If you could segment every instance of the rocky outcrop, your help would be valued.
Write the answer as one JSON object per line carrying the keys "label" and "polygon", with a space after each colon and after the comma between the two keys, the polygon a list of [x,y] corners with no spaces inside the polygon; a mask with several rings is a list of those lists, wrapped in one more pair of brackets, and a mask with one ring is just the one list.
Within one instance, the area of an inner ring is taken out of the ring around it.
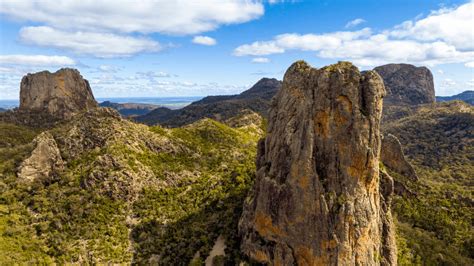
{"label": "rocky outcrop", "polygon": [[293,64],[286,72],[282,88],[274,98],[270,113],[267,137],[259,142],[256,179],[252,193],[246,202],[239,226],[239,231],[242,238],[241,250],[253,260],[270,265],[374,265],[379,264],[392,265],[396,263],[389,199],[394,187],[380,189],[379,165],[380,141],[379,125],[382,111],[382,98],[384,94],[384,85],[378,74],[373,71],[362,73],[350,63],[343,62],[320,69],[312,68],[301,60]]}
{"label": "rocky outcrop", "polygon": [[432,73],[427,67],[418,67],[408,64],[388,64],[385,65],[374,68],[374,69],[382,78],[384,82],[387,95],[384,99],[384,105],[395,105],[404,104],[411,105],[435,102],[435,93]]}
{"label": "rocky outcrop", "polygon": [[78,112],[89,110],[98,106],[93,96],[91,89],[87,80],[83,79],[78,70],[65,68],[51,74],[48,70],[24,76],[21,82],[20,93],[20,105],[19,110],[34,113],[45,113],[54,118],[63,119],[68,119]]}
{"label": "rocky outcrop", "polygon": [[63,158],[67,160],[71,160],[80,156],[85,151],[89,151],[103,146],[111,139],[119,133],[116,130],[117,125],[119,125],[122,119],[117,111],[111,108],[96,108],[76,116],[75,119],[68,123],[67,129],[56,138],[59,146],[62,151]]}
{"label": "rocky outcrop", "polygon": [[382,138],[381,159],[382,163],[388,168],[393,171],[409,178],[414,181],[418,180],[418,177],[412,165],[407,161],[403,152],[401,144],[395,136],[391,134],[387,134]]}
{"label": "rocky outcrop", "polygon": [[44,132],[39,135],[33,140],[34,149],[31,154],[30,157],[23,161],[19,168],[18,175],[19,179],[25,181],[30,181],[50,177],[53,172],[62,168],[64,165],[61,155],[55,140],[52,135],[48,132]]}

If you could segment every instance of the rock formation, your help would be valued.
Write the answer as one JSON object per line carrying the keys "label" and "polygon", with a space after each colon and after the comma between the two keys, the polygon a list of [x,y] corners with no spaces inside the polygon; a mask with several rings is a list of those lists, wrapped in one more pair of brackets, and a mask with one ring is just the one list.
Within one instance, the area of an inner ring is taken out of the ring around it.
{"label": "rock formation", "polygon": [[384,165],[393,171],[409,178],[412,180],[418,180],[418,177],[412,165],[407,161],[403,152],[401,144],[395,136],[391,134],[388,134],[383,137],[382,141],[381,156],[381,160]]}
{"label": "rock formation", "polygon": [[19,180],[30,181],[38,179],[50,177],[53,172],[63,167],[64,163],[61,157],[61,155],[55,140],[52,135],[48,132],[43,132],[34,139],[33,143],[34,147],[35,147],[30,156],[30,157],[23,161],[19,168],[18,174]]}
{"label": "rock formation", "polygon": [[399,104],[406,104],[410,105],[427,103],[431,103],[435,102],[435,93],[432,73],[427,67],[417,67],[407,64],[388,64],[385,65],[374,68],[374,69],[382,78],[384,82],[387,95],[384,99],[384,105]]}
{"label": "rock formation", "polygon": [[378,74],[373,71],[362,73],[350,63],[343,62],[320,69],[312,68],[302,60],[293,64],[286,72],[282,88],[275,97],[271,106],[267,137],[259,143],[256,180],[252,193],[246,202],[239,226],[239,231],[242,238],[241,250],[253,260],[270,265],[374,265],[378,264],[391,265],[396,264],[396,249],[393,239],[393,231],[390,213],[390,196],[393,190],[393,183],[388,177],[380,189],[379,167],[380,139],[379,126],[382,110],[382,98],[384,94],[384,85]]}
{"label": "rock formation", "polygon": [[83,79],[78,70],[66,68],[63,68],[54,73],[48,71],[44,71],[24,76],[21,82],[20,93],[20,105],[19,110],[34,113],[45,113],[54,118],[61,119],[68,119],[77,112],[85,111],[97,107],[98,105],[93,96],[91,89],[87,80]]}

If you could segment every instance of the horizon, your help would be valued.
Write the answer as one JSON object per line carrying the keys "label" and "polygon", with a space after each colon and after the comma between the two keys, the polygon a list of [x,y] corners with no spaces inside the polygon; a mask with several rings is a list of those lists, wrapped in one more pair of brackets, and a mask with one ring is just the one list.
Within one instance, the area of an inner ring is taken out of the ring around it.
{"label": "horizon", "polygon": [[293,62],[301,59],[318,68],[341,61],[351,61],[362,71],[390,63],[404,63],[429,67],[434,77],[436,96],[451,96],[474,88],[474,37],[471,28],[464,26],[474,24],[473,1],[393,1],[381,4],[377,1],[352,2],[343,0],[327,2],[303,1],[202,1],[198,4],[186,3],[143,1],[140,6],[132,5],[130,1],[66,1],[59,5],[54,1],[7,1],[0,3],[1,42],[0,55],[0,100],[18,100],[21,77],[26,74],[46,70],[53,72],[63,67],[76,68],[89,82],[96,98],[136,98],[203,97],[209,95],[226,95],[237,94],[249,88],[263,77],[283,79],[283,73]]}

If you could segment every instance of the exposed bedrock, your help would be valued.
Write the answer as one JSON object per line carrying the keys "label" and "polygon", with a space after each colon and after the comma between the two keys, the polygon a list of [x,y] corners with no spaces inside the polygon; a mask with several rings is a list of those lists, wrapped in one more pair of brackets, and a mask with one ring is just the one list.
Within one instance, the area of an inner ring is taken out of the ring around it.
{"label": "exposed bedrock", "polygon": [[396,250],[393,226],[390,214],[390,197],[393,191],[393,181],[388,175],[381,180],[379,172],[379,162],[381,141],[379,128],[382,110],[382,99],[385,93],[383,81],[375,71],[361,72],[349,62],[342,62],[319,69],[312,68],[305,61],[298,61],[289,68],[284,76],[283,87],[274,98],[271,106],[267,136],[260,143],[257,158],[257,172],[254,188],[245,204],[239,227],[242,238],[242,251],[252,259],[258,262],[273,265],[396,265]]}

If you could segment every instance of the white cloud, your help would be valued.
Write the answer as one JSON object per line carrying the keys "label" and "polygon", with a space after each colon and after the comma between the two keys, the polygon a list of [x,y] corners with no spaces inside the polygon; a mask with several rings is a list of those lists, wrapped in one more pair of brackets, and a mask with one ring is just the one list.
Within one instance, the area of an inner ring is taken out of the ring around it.
{"label": "white cloud", "polygon": [[465,66],[469,68],[474,68],[474,61],[470,62],[465,63]]}
{"label": "white cloud", "polygon": [[363,23],[366,22],[364,19],[360,18],[357,18],[353,20],[348,22],[345,26],[345,28],[351,28]]}
{"label": "white cloud", "polygon": [[20,38],[23,42],[40,46],[46,46],[69,50],[79,54],[87,54],[102,58],[121,57],[127,57],[140,52],[154,52],[158,51],[162,48],[159,43],[150,39],[118,35],[110,33],[80,32],[70,32],[58,30],[47,26],[40,26],[38,27],[25,27],[20,30]]}
{"label": "white cloud", "polygon": [[28,0],[17,0],[13,1],[1,1],[0,12],[14,19],[40,23],[61,29],[100,32],[108,31],[112,32],[133,33],[131,32],[150,33],[155,32],[167,34],[195,34],[213,30],[222,25],[242,23],[258,18],[264,14],[264,6],[261,1],[251,0],[226,0],[172,1],[143,0],[138,3],[132,0],[99,0],[91,1],[63,0],[59,2],[55,0],[32,1]]}
{"label": "white cloud", "polygon": [[406,21],[396,27],[396,29],[390,32],[390,35],[399,38],[406,38],[415,39],[421,41],[435,41],[440,40],[454,46],[457,49],[462,51],[467,50],[471,51],[474,50],[474,34],[472,26],[474,22],[474,2],[470,2],[455,8],[444,8],[440,10],[434,11],[427,17],[416,21]]}
{"label": "white cloud", "polygon": [[442,81],[442,85],[445,87],[449,87],[456,86],[457,84],[457,82],[449,78],[447,78]]}
{"label": "white cloud", "polygon": [[[91,55],[102,58],[119,57],[124,57],[143,52],[155,52],[160,50],[161,46],[157,41],[135,36],[139,34],[146,34],[157,33],[175,35],[183,35],[196,34],[214,30],[223,25],[243,23],[259,18],[264,14],[264,4],[257,0],[229,0],[169,1],[141,0],[138,5],[134,0],[101,0],[89,1],[63,0],[59,2],[55,0],[17,0],[13,1],[7,0],[0,3],[0,13],[3,17],[21,21],[33,22],[36,26],[23,28],[19,36],[24,42],[35,45],[64,49],[77,53]],[[212,39],[201,39],[199,44],[213,45]]]}
{"label": "white cloud", "polygon": [[474,87],[474,79],[469,80],[471,81],[466,82],[466,85],[470,87]]}
{"label": "white cloud", "polygon": [[361,30],[352,32],[350,31],[337,32],[325,34],[306,34],[302,35],[293,33],[277,35],[272,41],[259,41],[249,44],[241,45],[234,50],[234,55],[241,56],[251,55],[256,56],[266,55],[279,53],[283,53],[287,50],[317,51],[323,49],[334,49],[341,46],[342,42],[354,40],[366,36],[370,36],[371,32],[369,28],[365,28]]}
{"label": "white cloud", "polygon": [[267,0],[268,4],[272,5],[277,4],[281,4],[286,2],[290,2],[292,3],[296,1],[297,0]]}
{"label": "white cloud", "polygon": [[202,45],[211,46],[216,45],[216,43],[217,43],[215,39],[207,36],[195,36],[192,41],[193,43]]}
{"label": "white cloud", "polygon": [[114,75],[107,74],[93,77],[90,80],[91,86],[94,91],[94,95],[98,98],[114,96],[115,97],[129,97],[132,95],[135,97],[163,97],[172,96],[195,95],[224,94],[236,94],[248,88],[248,86],[243,86],[223,84],[213,82],[205,83],[200,83],[191,81],[167,80],[157,80],[146,75],[134,75],[121,78]]}
{"label": "white cloud", "polygon": [[97,67],[98,71],[106,73],[116,73],[121,70],[121,68],[113,65],[99,65],[101,66]]}
{"label": "white cloud", "polygon": [[[466,9],[474,8],[474,4],[469,3],[454,9],[443,9],[437,12],[433,12],[427,17],[403,26],[398,26],[393,29],[383,31],[375,34],[368,28],[356,31],[347,31],[319,34],[299,34],[293,33],[277,35],[270,41],[257,41],[253,43],[241,45],[235,49],[233,54],[237,56],[258,56],[282,53],[288,50],[314,51],[318,57],[322,58],[342,60],[350,60],[361,66],[374,66],[387,63],[400,62],[417,64],[434,65],[448,63],[461,63],[474,61],[474,38],[471,31],[472,27],[466,26],[465,21],[474,21],[472,11],[469,15]],[[459,26],[450,33],[440,30],[436,38],[424,37],[423,29],[428,32],[430,25],[436,30],[443,26],[441,22],[445,22],[452,26]],[[460,20],[464,20],[464,27],[457,24]],[[470,44],[463,43],[464,40]]]}
{"label": "white cloud", "polygon": [[438,72],[438,73],[442,75],[444,74],[444,71],[440,69],[436,71]]}
{"label": "white cloud", "polygon": [[58,56],[36,55],[0,55],[0,64],[16,65],[37,66],[69,66],[77,64],[73,59],[65,56]]}
{"label": "white cloud", "polygon": [[253,58],[252,61],[254,63],[268,63],[271,61],[267,58],[263,57],[255,57],[257,58]]}
{"label": "white cloud", "polygon": [[295,34],[285,34],[279,35],[274,39],[279,47],[283,47],[285,49],[296,49],[306,51],[316,51],[324,49],[334,49],[341,46],[342,42],[355,40],[359,38],[364,37],[370,36],[371,32],[371,31],[368,27],[358,31],[351,32],[349,31],[337,32],[319,35],[315,34],[307,34],[303,35]]}
{"label": "white cloud", "polygon": [[165,72],[159,71],[160,72],[152,71],[148,71],[146,72],[137,72],[136,75],[137,77],[142,78],[147,78],[151,79],[158,78],[167,78],[173,76],[170,74]]}
{"label": "white cloud", "polygon": [[252,55],[257,56],[273,54],[279,53],[283,53],[285,52],[284,48],[278,46],[275,42],[269,41],[267,42],[255,42],[251,44],[248,44],[242,45],[236,48],[233,53],[236,56],[241,56]]}
{"label": "white cloud", "polygon": [[461,52],[456,50],[454,46],[442,42],[426,43],[421,43],[409,40],[391,40],[383,36],[376,35],[368,39],[356,40],[345,42],[336,49],[321,49],[318,53],[318,57],[331,59],[334,58],[345,59],[349,59],[360,65],[367,66],[374,66],[390,62],[405,62],[417,64],[434,65],[448,63],[462,62],[469,58],[474,58],[474,52]]}

